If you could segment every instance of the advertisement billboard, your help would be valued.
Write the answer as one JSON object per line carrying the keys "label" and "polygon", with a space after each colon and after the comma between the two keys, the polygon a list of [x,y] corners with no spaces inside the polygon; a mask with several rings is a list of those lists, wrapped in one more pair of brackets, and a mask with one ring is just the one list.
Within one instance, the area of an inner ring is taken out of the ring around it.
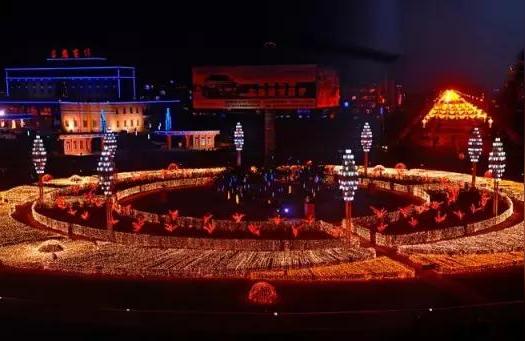
{"label": "advertisement billboard", "polygon": [[339,81],[335,71],[315,65],[276,65],[274,66],[214,66],[194,67],[192,76],[193,80],[193,105],[195,109],[311,109],[335,107],[339,105]]}

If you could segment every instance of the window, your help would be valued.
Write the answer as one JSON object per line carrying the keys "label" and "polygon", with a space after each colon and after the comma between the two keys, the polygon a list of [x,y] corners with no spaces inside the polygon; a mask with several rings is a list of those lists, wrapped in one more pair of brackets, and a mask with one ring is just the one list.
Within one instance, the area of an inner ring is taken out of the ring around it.
{"label": "window", "polygon": [[66,120],[64,122],[66,128],[70,127],[69,126],[69,122],[70,121]]}
{"label": "window", "polygon": [[96,120],[92,120],[92,125],[93,127],[97,127],[97,121]]}
{"label": "window", "polygon": [[140,108],[136,107],[136,113],[139,113],[139,109]]}
{"label": "window", "polygon": [[116,127],[119,128],[120,126],[120,124],[118,120],[116,122]]}
{"label": "window", "polygon": [[133,113],[133,107],[130,107],[130,111],[128,112]]}
{"label": "window", "polygon": [[84,145],[84,141],[82,140],[78,143],[80,143],[80,149],[83,149]]}
{"label": "window", "polygon": [[137,118],[136,123],[137,128],[140,124],[139,125],[139,121]]}
{"label": "window", "polygon": [[133,120],[130,120],[130,126],[133,127]]}
{"label": "window", "polygon": [[83,128],[87,128],[88,124],[88,121],[87,120],[83,120]]}
{"label": "window", "polygon": [[73,125],[75,128],[79,125],[77,125],[77,121],[75,120],[73,120]]}
{"label": "window", "polygon": [[126,114],[126,108],[123,108],[123,114]]}

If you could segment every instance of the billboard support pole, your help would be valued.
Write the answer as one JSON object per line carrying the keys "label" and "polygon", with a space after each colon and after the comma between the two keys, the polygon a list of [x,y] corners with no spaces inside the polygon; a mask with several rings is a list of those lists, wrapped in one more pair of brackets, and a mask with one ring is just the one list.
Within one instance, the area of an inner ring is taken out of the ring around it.
{"label": "billboard support pole", "polygon": [[271,163],[274,155],[276,142],[275,141],[275,112],[271,110],[265,110],[264,115],[264,147],[265,145],[264,151],[265,163],[267,164]]}

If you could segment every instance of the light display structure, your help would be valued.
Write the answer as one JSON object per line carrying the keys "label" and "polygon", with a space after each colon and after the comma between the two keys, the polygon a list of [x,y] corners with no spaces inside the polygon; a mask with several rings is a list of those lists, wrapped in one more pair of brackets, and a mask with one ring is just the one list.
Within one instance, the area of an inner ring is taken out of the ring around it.
{"label": "light display structure", "polygon": [[42,177],[44,173],[47,160],[46,151],[44,147],[43,142],[40,136],[37,134],[33,142],[32,154],[32,158],[34,166],[35,172],[38,177],[39,196],[38,203],[39,205],[43,202],[43,182]]}
{"label": "light display structure", "polygon": [[115,164],[114,160],[116,152],[116,139],[114,134],[110,132],[105,134],[103,141],[103,149],[98,164],[97,171],[99,175],[99,183],[102,193],[106,200],[106,225],[108,230],[112,231],[113,227],[112,208],[113,210],[113,198],[114,182]]}
{"label": "light display structure", "polygon": [[503,144],[500,138],[496,137],[492,145],[492,149],[489,155],[489,160],[488,158],[489,166],[489,170],[492,172],[494,188],[493,213],[496,217],[498,209],[499,187],[499,183],[502,177],[505,170],[506,164],[506,154],[503,148]]}
{"label": "light display structure", "polygon": [[351,220],[352,213],[351,212],[351,204],[354,199],[355,193],[357,189],[358,181],[358,176],[357,167],[355,163],[354,157],[350,149],[347,149],[343,155],[342,160],[342,165],[341,169],[339,173],[339,186],[343,194],[343,199],[345,203],[345,218],[347,222],[347,226],[349,227],[347,233],[348,238],[350,235],[352,225]]}
{"label": "light display structure", "polygon": [[482,152],[482,144],[483,144],[479,128],[475,127],[473,130],[471,135],[468,141],[468,153],[470,160],[472,164],[472,179],[471,184],[472,188],[475,188],[476,182],[477,163]]}
{"label": "light display structure", "polygon": [[363,149],[364,155],[364,172],[365,176],[367,175],[368,161],[368,155],[372,145],[373,137],[372,132],[370,126],[368,122],[365,122],[363,129],[361,133],[361,145]]}
{"label": "light display structure", "polygon": [[242,163],[242,158],[241,154],[243,149],[244,143],[244,134],[241,123],[237,122],[234,133],[234,143],[236,151],[236,163],[237,167],[240,167]]}

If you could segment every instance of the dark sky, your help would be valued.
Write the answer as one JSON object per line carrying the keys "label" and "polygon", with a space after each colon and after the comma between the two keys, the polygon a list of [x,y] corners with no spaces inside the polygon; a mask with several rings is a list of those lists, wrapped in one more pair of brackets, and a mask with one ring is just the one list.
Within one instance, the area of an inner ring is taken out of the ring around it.
{"label": "dark sky", "polygon": [[[386,74],[406,84],[409,89],[432,89],[439,86],[459,84],[485,88],[500,86],[507,67],[525,44],[525,1],[521,0],[424,0],[310,1],[144,1],[139,5],[116,1],[3,1],[0,10],[1,47],[0,66],[39,63],[53,47],[91,46],[96,54],[104,55],[119,63],[138,65],[140,78],[168,78],[187,79],[191,65],[281,62],[291,63],[319,62],[336,65],[346,81],[357,84],[369,81],[377,81]],[[268,39],[278,43],[278,49],[269,52],[260,48]]]}

